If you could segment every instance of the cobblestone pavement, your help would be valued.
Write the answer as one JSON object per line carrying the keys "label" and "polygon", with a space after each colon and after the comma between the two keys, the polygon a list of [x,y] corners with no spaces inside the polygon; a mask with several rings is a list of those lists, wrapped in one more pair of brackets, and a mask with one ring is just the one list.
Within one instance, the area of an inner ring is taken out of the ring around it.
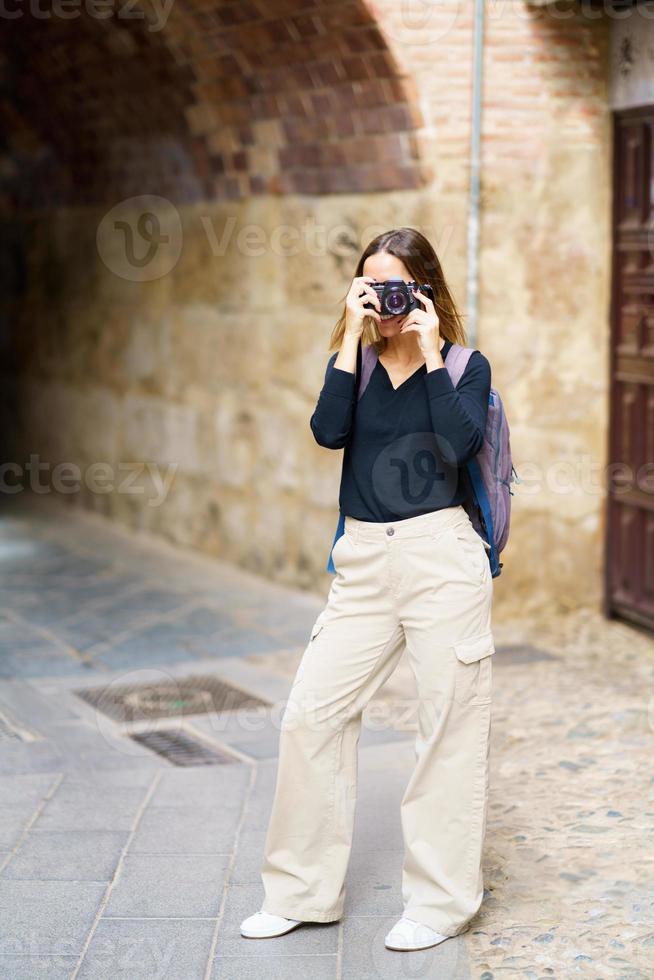
{"label": "cobblestone pavement", "polygon": [[[481,910],[465,934],[417,955],[385,951],[382,937],[401,912],[400,877],[402,850],[399,803],[413,760],[413,679],[404,660],[366,712],[360,750],[358,805],[345,915],[339,924],[305,926],[280,939],[256,942],[239,937],[238,922],[261,905],[260,857],[275,778],[279,718],[292,676],[324,598],[281,588],[222,563],[193,555],[47,499],[12,501],[0,510],[0,980],[123,977],[129,980],[300,977],[370,980],[396,977],[491,980],[500,977],[650,980],[654,974],[653,637],[588,610],[494,623],[495,638],[490,807],[484,861],[486,892]],[[272,703],[272,710],[197,713],[130,724],[112,719],[75,693],[81,689],[177,680],[208,673]],[[167,728],[228,753],[221,765],[176,766],[129,735]]]}

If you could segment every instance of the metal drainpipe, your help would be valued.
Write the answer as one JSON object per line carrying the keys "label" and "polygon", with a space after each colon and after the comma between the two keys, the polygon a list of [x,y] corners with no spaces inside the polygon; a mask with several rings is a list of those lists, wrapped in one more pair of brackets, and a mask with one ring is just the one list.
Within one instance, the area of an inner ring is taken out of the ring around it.
{"label": "metal drainpipe", "polygon": [[472,119],[471,128],[469,202],[467,228],[467,339],[469,347],[477,343],[478,314],[479,269],[480,211],[481,132],[481,119],[483,76],[483,50],[484,0],[475,0],[473,39]]}

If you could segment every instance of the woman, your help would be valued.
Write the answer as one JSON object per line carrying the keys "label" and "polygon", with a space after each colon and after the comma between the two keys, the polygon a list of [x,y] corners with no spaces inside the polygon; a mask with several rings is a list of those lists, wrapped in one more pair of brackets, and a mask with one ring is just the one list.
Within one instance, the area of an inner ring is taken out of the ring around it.
{"label": "woman", "polygon": [[[493,637],[491,630],[492,578],[485,547],[462,505],[467,493],[464,465],[483,445],[491,381],[490,362],[475,349],[455,389],[444,363],[453,341],[466,345],[461,321],[433,248],[421,233],[406,227],[375,237],[361,256],[342,316],[334,330],[324,384],[310,424],[319,445],[344,451],[339,501],[345,527],[331,551],[336,572],[326,605],[315,622],[293,684],[281,726],[277,785],[267,834],[262,876],[266,896],[261,910],[242,922],[241,934],[251,939],[282,935],[305,922],[336,922],[343,912],[357,785],[357,751],[363,709],[394,670],[405,648],[417,681],[418,701],[416,763],[400,805],[405,851],[402,879],[403,915],[385,938],[388,949],[426,949],[464,931],[482,903],[481,853],[486,828]],[[381,315],[379,298],[371,284],[398,278],[432,286],[433,299],[414,289],[419,306],[405,316]],[[375,345],[379,357],[359,402],[355,388],[359,343]]]}

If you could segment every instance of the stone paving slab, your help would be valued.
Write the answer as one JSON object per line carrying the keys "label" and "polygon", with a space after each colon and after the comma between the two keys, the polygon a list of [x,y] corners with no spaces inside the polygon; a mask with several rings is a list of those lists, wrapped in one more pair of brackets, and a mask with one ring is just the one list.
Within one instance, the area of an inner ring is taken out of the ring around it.
{"label": "stone paving slab", "polygon": [[12,878],[24,880],[56,880],[110,882],[127,841],[127,832],[84,830],[77,827],[67,831],[34,831],[28,833],[4,868],[2,874],[3,878]]}
{"label": "stone paving slab", "polygon": [[43,956],[26,954],[14,956],[12,955],[0,956],[0,980],[53,980],[70,980],[74,973],[79,958],[75,956]]}
{"label": "stone paving slab", "polygon": [[190,635],[186,641],[173,634],[167,637],[167,625],[158,624],[140,630],[134,629],[131,635],[122,640],[110,644],[100,643],[87,648],[87,654],[93,657],[94,662],[110,671],[130,669],[137,667],[154,667],[171,665],[186,660],[191,670],[191,662],[202,656],[206,659],[224,657],[226,653],[235,658],[245,655],[274,652],[279,649],[281,642],[287,642],[288,637],[279,638],[232,624],[213,636],[202,638]]}
{"label": "stone paving slab", "polygon": [[232,848],[228,841],[229,854],[154,854],[128,853],[123,862],[118,879],[110,894],[104,913],[107,917],[152,918],[217,917]]}
{"label": "stone paving slab", "polygon": [[99,922],[87,950],[78,976],[79,980],[115,980],[120,977],[129,980],[189,980],[202,977],[211,954],[215,923],[212,919],[139,919],[104,919]]}
{"label": "stone paving slab", "polygon": [[[4,744],[0,753],[0,775],[15,773],[48,773],[61,771],[63,760],[61,754],[53,743],[47,740],[42,740],[29,744],[14,742]],[[71,768],[77,768],[75,762],[71,759]]]}
{"label": "stone paving slab", "polygon": [[141,787],[106,785],[97,777],[85,778],[68,778],[64,779],[52,799],[46,802],[32,829],[39,831],[110,830],[129,831],[145,799],[146,790]]}
{"label": "stone paving slab", "polygon": [[230,872],[230,885],[243,885],[248,884],[261,885],[260,873],[266,829],[254,830],[247,830],[241,829],[239,836],[238,846]]}
{"label": "stone paving slab", "polygon": [[265,959],[261,957],[235,957],[220,955],[216,957],[210,980],[282,980],[334,980],[338,976],[339,962],[336,954],[290,955],[269,954]]}
{"label": "stone paving slab", "polygon": [[17,650],[11,639],[6,639],[3,643],[3,649],[9,652],[4,653],[0,665],[0,678],[9,678],[19,675],[25,678],[48,676],[69,676],[78,674],[80,665],[69,655],[55,645],[48,646],[34,642],[28,645],[24,651]]}
{"label": "stone paving slab", "polygon": [[131,854],[203,854],[207,855],[231,853],[234,847],[240,816],[240,807],[226,805],[222,801],[220,805],[198,806],[194,804],[170,807],[148,807],[130,844]]}
{"label": "stone paving slab", "polygon": [[[57,688],[50,689],[39,681],[21,679],[15,680],[5,680],[0,686],[0,711],[9,715],[19,717],[27,724],[34,724],[38,731],[45,731],[52,726],[56,726],[63,722],[76,720],[79,716],[79,707],[76,703],[66,704],[66,695],[62,697]],[[75,667],[75,684],[79,683],[81,666],[78,662]],[[4,660],[4,649],[1,656]]]}
{"label": "stone paving slab", "polygon": [[100,882],[41,880],[12,880],[3,876],[0,880],[0,962],[3,955],[28,952],[32,955],[64,955],[81,953],[85,941],[101,903],[106,886]]}
{"label": "stone paving slab", "polygon": [[167,768],[161,774],[150,800],[150,805],[154,807],[185,807],[189,805],[231,809],[241,805],[242,800],[248,789],[252,776],[250,767],[243,765],[207,769],[203,767],[187,769]]}

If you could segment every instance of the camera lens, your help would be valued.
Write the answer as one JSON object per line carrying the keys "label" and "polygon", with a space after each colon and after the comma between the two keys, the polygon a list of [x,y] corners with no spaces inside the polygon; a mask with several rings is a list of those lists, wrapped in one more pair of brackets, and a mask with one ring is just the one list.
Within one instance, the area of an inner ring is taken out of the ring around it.
{"label": "camera lens", "polygon": [[403,313],[406,308],[407,303],[405,294],[401,287],[392,287],[385,298],[385,305],[389,312],[395,315]]}

